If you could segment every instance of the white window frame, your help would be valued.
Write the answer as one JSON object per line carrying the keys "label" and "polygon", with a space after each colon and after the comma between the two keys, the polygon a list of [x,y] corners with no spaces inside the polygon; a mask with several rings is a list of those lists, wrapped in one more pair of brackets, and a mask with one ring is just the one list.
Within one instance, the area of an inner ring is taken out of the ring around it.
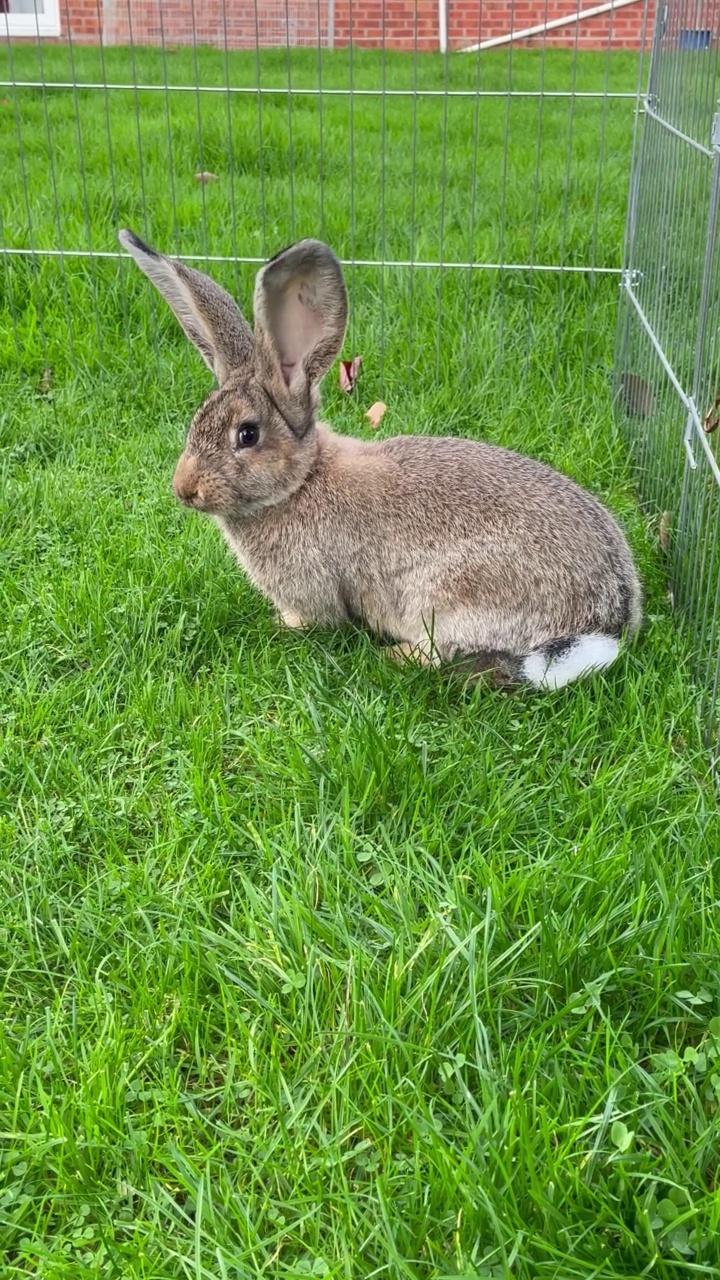
{"label": "white window frame", "polygon": [[16,37],[57,36],[61,35],[59,0],[43,0],[44,12],[15,14],[11,13],[0,13],[0,39],[4,36]]}

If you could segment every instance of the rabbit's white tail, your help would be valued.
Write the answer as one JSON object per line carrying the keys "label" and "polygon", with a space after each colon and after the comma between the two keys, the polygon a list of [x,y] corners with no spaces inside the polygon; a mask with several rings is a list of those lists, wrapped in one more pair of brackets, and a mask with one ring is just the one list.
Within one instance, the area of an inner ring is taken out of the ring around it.
{"label": "rabbit's white tail", "polygon": [[506,651],[481,651],[457,656],[453,663],[461,673],[466,673],[471,679],[482,678],[501,686],[516,686],[529,683],[533,688],[558,690],[577,678],[609,666],[618,655],[620,645],[617,638],[603,634],[569,636],[552,640],[525,655],[512,654]]}
{"label": "rabbit's white tail", "polygon": [[618,657],[619,643],[616,638],[602,634],[593,634],[565,638],[550,642],[533,651],[520,661],[520,679],[531,684],[535,687],[557,690],[579,677],[607,667]]}

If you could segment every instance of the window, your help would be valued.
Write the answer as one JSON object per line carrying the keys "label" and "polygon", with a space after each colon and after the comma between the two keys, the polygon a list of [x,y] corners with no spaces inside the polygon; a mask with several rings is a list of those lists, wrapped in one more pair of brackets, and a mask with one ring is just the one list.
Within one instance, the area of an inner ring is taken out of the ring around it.
{"label": "window", "polygon": [[59,0],[0,0],[0,39],[7,35],[14,36],[60,35]]}

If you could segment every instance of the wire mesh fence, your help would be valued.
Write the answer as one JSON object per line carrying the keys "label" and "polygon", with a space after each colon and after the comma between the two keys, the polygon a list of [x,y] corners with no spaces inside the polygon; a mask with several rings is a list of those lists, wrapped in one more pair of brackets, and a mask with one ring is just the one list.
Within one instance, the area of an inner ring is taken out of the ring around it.
{"label": "wire mesh fence", "polygon": [[[596,309],[615,299],[636,85],[636,54],[617,53],[614,11],[594,53],[581,54],[582,24],[569,27],[574,49],[559,54],[546,31],[531,52],[508,49],[429,55],[422,5],[416,0],[402,54],[386,47],[392,20],[380,20],[378,48],[358,49],[349,22],[346,48],[329,51],[329,26],[341,25],[341,10],[310,0],[287,0],[278,12],[266,3],[242,12],[196,0],[178,28],[168,5],[128,0],[102,6],[103,42],[91,48],[68,35],[58,43],[14,41],[7,27],[0,87],[3,99],[4,204],[0,246],[4,259],[4,300],[20,362],[93,363],[89,333],[106,360],[116,352],[100,296],[116,278],[131,299],[139,292],[120,264],[115,229],[126,222],[163,249],[214,265],[222,280],[246,295],[252,265],[302,233],[326,238],[349,267],[354,316],[369,312],[384,380],[429,374],[428,343],[414,340],[416,290],[435,301],[435,363],[471,343],[473,319],[484,306],[494,308],[493,338],[484,333],[488,369],[506,354],[508,322],[512,316],[515,354],[521,344],[530,360],[538,321],[543,331],[542,360],[555,365],[567,338],[567,308],[577,305],[578,339],[592,359]],[[47,294],[63,296],[66,315],[61,329],[45,318]],[[472,26],[481,45],[488,20],[480,2]],[[510,6],[509,32],[520,26]],[[33,291],[32,315],[22,302]]]}
{"label": "wire mesh fence", "polygon": [[[497,404],[507,386],[529,385],[531,374],[577,394],[579,404],[612,404],[614,347],[616,398],[638,470],[642,497],[661,515],[663,541],[670,539],[675,592],[694,629],[709,701],[717,703],[720,563],[717,438],[702,428],[714,422],[717,382],[718,249],[717,0],[672,0],[655,15],[651,2],[635,4],[634,28],[626,27],[629,0],[609,4],[590,42],[582,19],[558,29],[557,11],[544,0],[531,47],[520,47],[530,11],[511,0],[498,37],[497,5],[479,0],[457,41],[471,52],[438,48],[423,0],[416,0],[400,18],[388,0],[373,8],[305,0],[236,7],[208,0],[165,6],[157,0],[120,0],[81,6],[82,21],[49,2],[7,0],[0,7],[0,357],[13,389],[39,380],[133,374],[151,351],[155,376],[191,394],[199,375],[175,326],[124,261],[117,244],[117,227],[128,225],[157,247],[207,267],[247,304],[257,263],[300,235],[314,235],[329,241],[347,266],[352,312],[347,355],[362,351],[368,396],[431,397],[441,372],[466,400],[468,386],[492,387]],[[644,51],[653,29],[649,76]]]}
{"label": "wire mesh fence", "polygon": [[650,68],[634,158],[616,368],[618,399],[637,469],[641,493],[659,517],[661,541],[670,554],[674,597],[686,617],[696,653],[710,724],[718,725],[720,567],[720,473],[716,432],[720,377],[718,335],[720,320],[720,281],[717,236],[718,201],[720,197],[720,127],[718,114],[718,8],[716,0],[671,0],[659,14],[655,25]]}

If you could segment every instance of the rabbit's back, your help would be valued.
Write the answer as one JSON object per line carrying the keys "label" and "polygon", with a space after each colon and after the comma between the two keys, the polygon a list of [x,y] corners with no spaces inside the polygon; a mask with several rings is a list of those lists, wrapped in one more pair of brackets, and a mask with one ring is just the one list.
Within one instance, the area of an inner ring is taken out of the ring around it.
{"label": "rabbit's back", "polygon": [[514,534],[523,541],[543,534],[552,537],[566,520],[583,536],[626,545],[621,529],[600,502],[575,482],[540,461],[496,445],[459,438],[397,436],[370,447],[385,458],[393,470],[396,500],[426,515],[432,513],[433,522],[451,529],[486,532],[495,529]]}

